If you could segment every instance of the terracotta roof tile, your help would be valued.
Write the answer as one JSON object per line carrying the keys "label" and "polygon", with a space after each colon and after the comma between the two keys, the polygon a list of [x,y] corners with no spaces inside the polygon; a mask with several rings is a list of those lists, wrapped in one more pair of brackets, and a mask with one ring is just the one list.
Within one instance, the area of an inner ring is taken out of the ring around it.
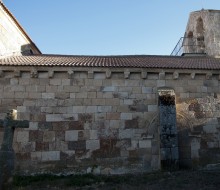
{"label": "terracotta roof tile", "polygon": [[66,67],[64,66],[81,67],[123,67],[144,68],[148,68],[185,69],[201,69],[216,70],[220,69],[220,59],[204,56],[179,57],[173,56],[161,56],[139,55],[112,56],[82,56],[48,55],[31,55],[27,56],[17,56],[7,57],[0,60],[0,65],[11,66],[61,66]]}

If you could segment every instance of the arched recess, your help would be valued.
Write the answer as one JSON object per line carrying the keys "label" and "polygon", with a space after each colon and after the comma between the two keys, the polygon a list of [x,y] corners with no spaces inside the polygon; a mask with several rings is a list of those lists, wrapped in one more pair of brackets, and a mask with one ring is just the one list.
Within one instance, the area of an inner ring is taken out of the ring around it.
{"label": "arched recess", "polygon": [[204,37],[204,33],[205,29],[204,31],[204,25],[203,20],[200,16],[197,20],[196,25],[196,31],[197,43],[198,53],[205,53],[205,48]]}

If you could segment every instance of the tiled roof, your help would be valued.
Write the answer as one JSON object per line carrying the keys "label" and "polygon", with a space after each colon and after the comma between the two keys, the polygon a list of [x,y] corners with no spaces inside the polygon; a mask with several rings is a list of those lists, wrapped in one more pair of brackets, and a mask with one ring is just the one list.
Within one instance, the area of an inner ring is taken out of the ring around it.
{"label": "tiled roof", "polygon": [[144,68],[148,68],[185,69],[201,69],[216,70],[220,69],[220,59],[204,56],[181,57],[171,56],[162,56],[140,55],[136,55],[114,56],[76,56],[54,55],[30,55],[26,56],[13,56],[0,59],[0,65],[3,66],[59,66],[66,67],[64,66],[79,67],[121,67]]}

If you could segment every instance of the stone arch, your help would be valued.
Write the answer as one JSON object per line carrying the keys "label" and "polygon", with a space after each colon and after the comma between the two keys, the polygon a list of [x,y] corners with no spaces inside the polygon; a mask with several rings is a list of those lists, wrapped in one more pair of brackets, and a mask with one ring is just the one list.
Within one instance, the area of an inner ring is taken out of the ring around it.
{"label": "stone arch", "polygon": [[199,17],[196,22],[196,34],[200,36],[204,36],[204,28],[203,19],[200,17]]}
{"label": "stone arch", "polygon": [[153,118],[150,122],[149,126],[147,130],[147,134],[149,135],[153,135],[156,136],[154,135],[159,134],[159,114],[157,114],[159,113],[155,114]]}
{"label": "stone arch", "polygon": [[176,117],[177,115],[177,131],[180,131],[185,129],[189,129],[191,131],[193,129],[193,125],[192,124],[186,115],[187,114],[185,114],[182,112],[177,112],[176,115],[177,113]]}

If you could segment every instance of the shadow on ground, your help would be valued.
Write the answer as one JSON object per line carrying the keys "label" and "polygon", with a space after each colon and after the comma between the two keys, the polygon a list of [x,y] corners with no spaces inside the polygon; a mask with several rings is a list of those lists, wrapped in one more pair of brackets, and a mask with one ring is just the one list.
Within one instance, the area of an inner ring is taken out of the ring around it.
{"label": "shadow on ground", "polygon": [[84,175],[62,176],[41,175],[37,176],[29,176],[23,177],[19,176],[15,176],[12,189],[17,190],[38,190],[67,189],[67,190],[74,189],[91,190],[95,189],[106,190],[157,190],[187,189],[214,190],[220,189],[220,170],[208,171],[195,171],[188,170],[184,171],[164,172],[147,173],[145,174],[131,175],[109,176],[104,176],[88,174]]}

